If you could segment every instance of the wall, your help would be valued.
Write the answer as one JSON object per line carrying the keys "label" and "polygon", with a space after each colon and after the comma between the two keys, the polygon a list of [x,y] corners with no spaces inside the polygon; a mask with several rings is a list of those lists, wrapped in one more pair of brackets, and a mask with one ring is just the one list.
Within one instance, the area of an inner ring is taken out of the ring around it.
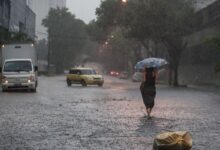
{"label": "wall", "polygon": [[12,32],[21,32],[26,33],[29,37],[34,38],[35,36],[35,17],[36,17],[34,12],[30,9],[28,7],[26,3],[26,0],[11,0],[11,6],[10,21],[9,30]]}
{"label": "wall", "polygon": [[47,39],[48,35],[47,30],[42,24],[42,20],[47,16],[50,9],[51,8],[61,7],[65,7],[66,5],[66,0],[28,0],[27,3],[29,7],[33,10],[36,15],[36,35],[38,40]]}
{"label": "wall", "polygon": [[220,62],[220,50],[218,50],[213,47],[207,42],[210,38],[215,37],[220,37],[220,1],[218,1],[204,9],[199,12],[203,17],[204,18],[203,23],[203,24],[200,30],[187,37],[188,43],[188,47],[183,53],[180,65],[179,74],[179,79],[180,83],[185,84],[211,84],[220,85],[220,73],[216,73],[214,69],[217,62]]}
{"label": "wall", "polygon": [[194,0],[195,2],[195,9],[198,10],[202,9],[206,7],[216,1],[218,0]]}
{"label": "wall", "polygon": [[35,39],[36,35],[35,32],[35,28],[36,16],[34,12],[28,7],[26,7],[26,11],[25,16],[26,16],[25,21],[25,33],[31,37],[33,39]]}
{"label": "wall", "polygon": [[20,32],[24,31],[25,27],[25,19],[26,5],[26,1],[24,0],[11,0],[11,8],[10,21],[10,25],[9,30],[13,32],[17,32],[22,31]]}
{"label": "wall", "polygon": [[1,0],[0,3],[0,27],[7,29],[9,28],[9,24],[10,12],[10,0]]}

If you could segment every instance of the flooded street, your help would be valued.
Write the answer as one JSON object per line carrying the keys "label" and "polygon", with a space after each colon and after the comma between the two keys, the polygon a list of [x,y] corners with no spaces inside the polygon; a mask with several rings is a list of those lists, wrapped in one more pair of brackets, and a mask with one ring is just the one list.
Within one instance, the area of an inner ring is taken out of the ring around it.
{"label": "flooded street", "polygon": [[151,150],[154,137],[159,133],[165,131],[170,131],[185,130],[191,132],[193,139],[193,146],[192,150],[220,150],[220,108],[220,95],[217,91],[211,90],[187,88],[172,88],[161,85],[157,86],[156,106],[153,110],[153,118],[149,120],[145,117],[144,105],[139,90],[139,83],[133,83],[127,80],[120,80],[116,78],[109,77],[105,77],[105,83],[103,87],[94,86],[82,87],[79,85],[74,85],[67,87],[64,76],[56,77],[39,77],[39,87],[37,93],[17,92],[0,93],[0,150],[62,150],[85,149],[91,150],[102,149],[108,150],[117,149],[124,149]]}

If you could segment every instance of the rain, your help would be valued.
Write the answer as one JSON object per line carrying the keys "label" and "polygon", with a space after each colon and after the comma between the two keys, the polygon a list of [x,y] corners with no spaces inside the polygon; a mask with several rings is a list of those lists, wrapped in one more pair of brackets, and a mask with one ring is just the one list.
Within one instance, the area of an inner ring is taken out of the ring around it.
{"label": "rain", "polygon": [[101,149],[108,150],[119,150],[123,149],[134,150],[219,150],[220,124],[220,6],[220,0],[91,0],[0,0],[0,150],[97,150]]}

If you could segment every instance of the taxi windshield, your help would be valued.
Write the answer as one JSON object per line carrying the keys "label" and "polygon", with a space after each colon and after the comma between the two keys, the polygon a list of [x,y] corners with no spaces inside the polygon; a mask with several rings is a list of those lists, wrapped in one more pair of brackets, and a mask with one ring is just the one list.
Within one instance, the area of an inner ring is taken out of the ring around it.
{"label": "taxi windshield", "polygon": [[81,74],[84,75],[96,75],[97,74],[95,70],[91,70],[87,69],[89,70],[81,70]]}

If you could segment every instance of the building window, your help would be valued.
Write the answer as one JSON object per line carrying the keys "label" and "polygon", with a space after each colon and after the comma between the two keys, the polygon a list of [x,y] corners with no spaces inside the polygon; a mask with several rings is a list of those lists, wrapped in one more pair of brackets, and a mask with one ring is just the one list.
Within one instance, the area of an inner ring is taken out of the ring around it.
{"label": "building window", "polygon": [[24,33],[25,29],[25,27],[24,23],[20,22],[19,23],[19,32],[20,32]]}

